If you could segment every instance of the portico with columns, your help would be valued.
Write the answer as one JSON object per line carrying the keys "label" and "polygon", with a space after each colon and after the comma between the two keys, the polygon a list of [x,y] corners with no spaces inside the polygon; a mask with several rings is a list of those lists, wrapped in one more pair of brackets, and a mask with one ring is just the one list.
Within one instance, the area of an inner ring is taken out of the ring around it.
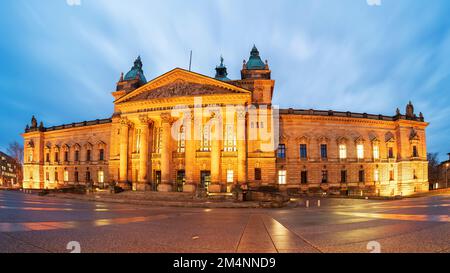
{"label": "portico with columns", "polygon": [[155,190],[163,192],[177,191],[192,192],[202,186],[210,193],[230,192],[234,184],[244,184],[248,182],[246,129],[248,128],[248,119],[245,107],[252,103],[252,93],[248,90],[229,83],[178,68],[128,93],[121,90],[112,93],[115,98],[115,111],[112,121],[112,128],[111,143],[117,138],[116,131],[119,135],[119,149],[112,148],[117,154],[111,153],[110,168],[111,179],[115,180],[123,188],[139,191]]}

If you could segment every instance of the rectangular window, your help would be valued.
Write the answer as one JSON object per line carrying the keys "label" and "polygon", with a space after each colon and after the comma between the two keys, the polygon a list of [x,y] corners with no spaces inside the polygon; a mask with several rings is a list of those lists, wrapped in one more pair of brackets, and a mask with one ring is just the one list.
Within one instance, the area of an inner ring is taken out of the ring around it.
{"label": "rectangular window", "polygon": [[59,153],[57,152],[55,152],[55,162],[59,162]]}
{"label": "rectangular window", "polygon": [[58,172],[56,172],[54,173],[55,177],[55,181],[58,182],[59,180],[58,176]]}
{"label": "rectangular window", "polygon": [[185,151],[185,137],[186,135],[184,126],[181,126],[178,133],[177,140],[177,152],[180,153],[184,153]]}
{"label": "rectangular window", "polygon": [[79,150],[75,151],[75,161],[78,162],[79,160],[79,151],[77,151]]}
{"label": "rectangular window", "polygon": [[277,157],[281,159],[285,159],[286,157],[286,148],[285,144],[279,144],[277,153]]}
{"label": "rectangular window", "polygon": [[418,151],[417,146],[414,145],[413,148],[413,157],[418,157]]}
{"label": "rectangular window", "polygon": [[285,185],[286,183],[286,177],[287,173],[286,170],[279,170],[278,175],[278,183],[281,185]]}
{"label": "rectangular window", "polygon": [[390,180],[390,181],[394,181],[394,170],[390,170],[389,174]]}
{"label": "rectangular window", "polygon": [[67,162],[69,161],[69,153],[70,152],[66,151],[64,153],[64,161]]}
{"label": "rectangular window", "polygon": [[87,150],[86,153],[86,161],[89,161],[87,162],[91,161],[91,150]]}
{"label": "rectangular window", "polygon": [[380,155],[379,151],[379,147],[378,145],[374,145],[373,148],[373,158],[375,159],[379,159]]}
{"label": "rectangular window", "polygon": [[321,158],[323,159],[327,159],[328,155],[327,157],[327,144],[321,144],[320,148],[321,154]]}
{"label": "rectangular window", "polygon": [[363,170],[359,170],[359,182],[361,183],[365,182],[365,171]]}
{"label": "rectangular window", "polygon": [[307,176],[308,172],[306,171],[301,171],[301,184],[307,184],[308,182],[308,174]]}
{"label": "rectangular window", "polygon": [[86,177],[86,182],[91,182],[91,176],[90,171],[87,171],[86,174],[85,179]]}
{"label": "rectangular window", "polygon": [[100,149],[99,152],[99,161],[104,161],[104,149]]}
{"label": "rectangular window", "polygon": [[234,171],[232,170],[227,170],[227,183],[233,183],[234,181]]}
{"label": "rectangular window", "polygon": [[135,152],[138,153],[140,152],[141,134],[141,129],[135,129]]}
{"label": "rectangular window", "polygon": [[339,158],[342,159],[346,159],[347,157],[347,152],[346,145],[344,144],[340,144],[339,147]]}
{"label": "rectangular window", "polygon": [[394,158],[394,154],[393,147],[389,147],[388,150],[388,156],[391,160],[392,159]]}
{"label": "rectangular window", "polygon": [[380,170],[376,169],[374,171],[374,180],[375,182],[379,182],[379,171]]}
{"label": "rectangular window", "polygon": [[211,149],[211,127],[207,125],[206,124],[203,128],[202,133],[201,147],[201,151],[205,152],[209,152]]}
{"label": "rectangular window", "polygon": [[328,183],[328,171],[326,170],[322,170],[322,178],[321,183]]}
{"label": "rectangular window", "polygon": [[307,145],[305,144],[300,144],[300,158],[303,159],[307,159]]}
{"label": "rectangular window", "polygon": [[50,153],[46,153],[46,162],[49,163],[50,161]]}
{"label": "rectangular window", "polygon": [[358,144],[357,147],[357,158],[360,159],[364,159],[364,145],[362,144]]}
{"label": "rectangular window", "polygon": [[49,181],[50,179],[50,177],[49,172],[46,172],[46,181]]}
{"label": "rectangular window", "polygon": [[341,183],[347,183],[347,170],[341,170]]}
{"label": "rectangular window", "polygon": [[64,182],[68,182],[69,180],[69,173],[66,169],[64,172]]}
{"label": "rectangular window", "polygon": [[104,182],[104,171],[98,171],[98,183],[99,183],[103,184]]}
{"label": "rectangular window", "polygon": [[258,181],[262,180],[262,172],[261,168],[255,168],[255,180]]}
{"label": "rectangular window", "polygon": [[29,154],[28,158],[28,162],[33,162],[33,151],[30,151]]}
{"label": "rectangular window", "polygon": [[233,124],[227,124],[225,130],[225,134],[224,151],[229,152],[233,152],[237,150],[236,147],[237,140],[236,138],[235,129]]}
{"label": "rectangular window", "polygon": [[162,132],[162,128],[155,128],[153,138],[154,136],[153,145],[153,149],[154,153],[160,154],[161,152],[161,144]]}
{"label": "rectangular window", "polygon": [[75,182],[79,182],[79,175],[78,171],[75,171],[74,174],[74,180]]}

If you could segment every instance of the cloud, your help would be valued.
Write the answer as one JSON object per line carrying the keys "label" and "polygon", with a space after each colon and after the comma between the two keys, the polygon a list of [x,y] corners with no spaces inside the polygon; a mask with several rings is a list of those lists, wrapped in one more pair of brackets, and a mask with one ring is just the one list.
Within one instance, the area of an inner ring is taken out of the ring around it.
{"label": "cloud", "polygon": [[67,5],[72,6],[80,6],[81,4],[81,0],[66,0]]}
{"label": "cloud", "polygon": [[371,6],[381,6],[381,0],[366,0],[368,5]]}

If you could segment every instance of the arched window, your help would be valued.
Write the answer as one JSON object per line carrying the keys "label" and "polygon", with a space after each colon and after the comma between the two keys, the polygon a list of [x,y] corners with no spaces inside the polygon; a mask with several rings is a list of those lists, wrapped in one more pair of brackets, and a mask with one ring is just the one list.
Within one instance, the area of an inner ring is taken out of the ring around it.
{"label": "arched window", "polygon": [[347,148],[346,144],[339,144],[339,158],[342,159],[346,159],[347,157]]}

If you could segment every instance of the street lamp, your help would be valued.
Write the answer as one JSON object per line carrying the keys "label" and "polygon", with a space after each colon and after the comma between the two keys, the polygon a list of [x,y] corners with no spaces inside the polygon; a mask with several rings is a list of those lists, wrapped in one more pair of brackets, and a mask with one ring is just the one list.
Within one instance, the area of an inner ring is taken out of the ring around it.
{"label": "street lamp", "polygon": [[446,188],[448,188],[448,171],[449,163],[446,163],[445,167],[446,165],[446,177],[445,175]]}

